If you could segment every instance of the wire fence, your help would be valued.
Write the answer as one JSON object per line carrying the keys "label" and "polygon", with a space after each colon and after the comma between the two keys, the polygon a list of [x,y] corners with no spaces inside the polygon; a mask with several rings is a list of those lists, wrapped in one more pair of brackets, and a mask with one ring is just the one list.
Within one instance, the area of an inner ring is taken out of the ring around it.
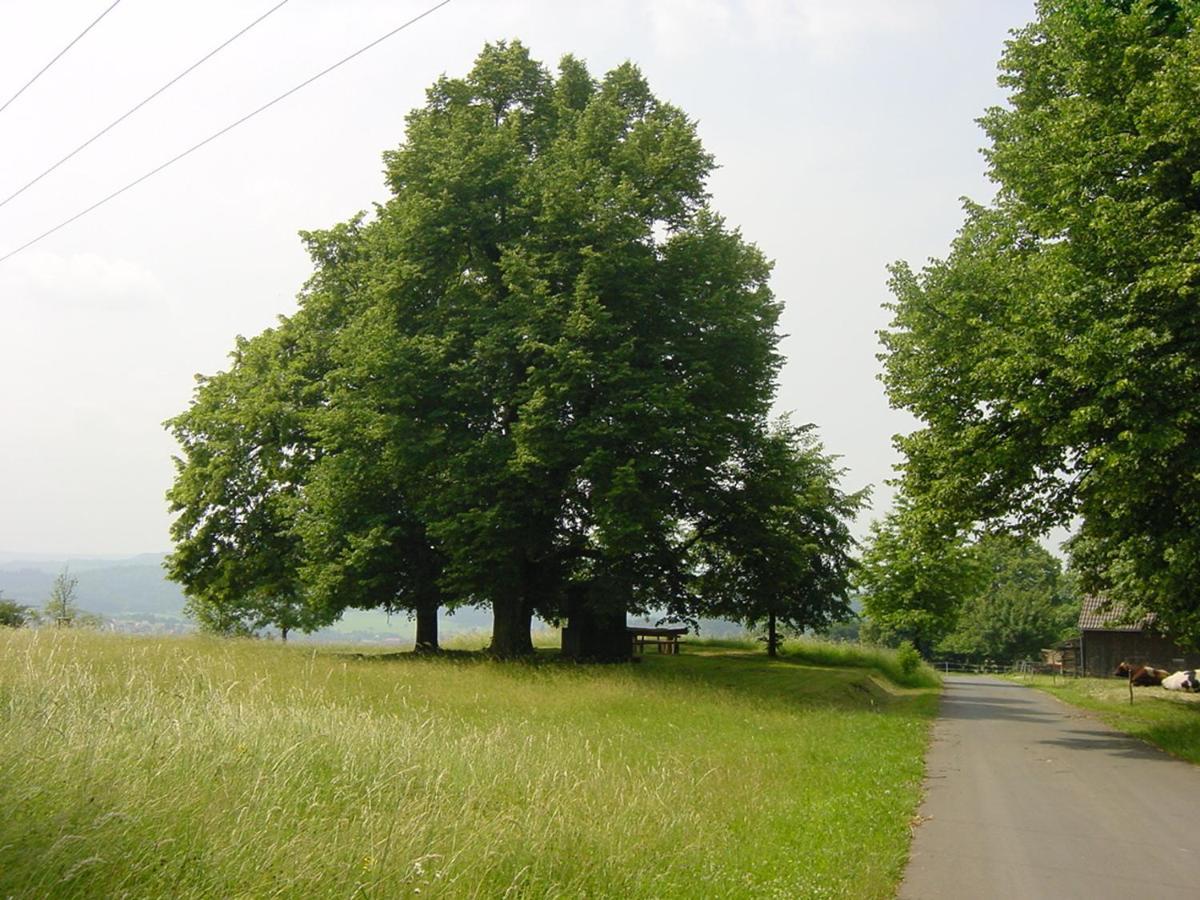
{"label": "wire fence", "polygon": [[1009,663],[1001,663],[991,660],[979,662],[967,662],[948,660],[933,660],[929,664],[938,671],[947,674],[1009,674],[1027,676],[1037,675],[1074,676],[1079,674],[1069,669],[1065,671],[1062,664],[1047,663],[1041,660],[1025,659]]}

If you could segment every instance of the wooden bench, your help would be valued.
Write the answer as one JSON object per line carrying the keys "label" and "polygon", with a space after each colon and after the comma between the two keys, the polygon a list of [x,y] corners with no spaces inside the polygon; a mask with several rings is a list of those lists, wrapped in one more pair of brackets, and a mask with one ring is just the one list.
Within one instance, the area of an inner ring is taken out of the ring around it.
{"label": "wooden bench", "polygon": [[687,626],[671,627],[638,627],[630,626],[626,628],[632,640],[632,650],[634,654],[644,654],[646,646],[651,644],[655,645],[660,654],[678,655],[679,651],[679,639],[688,632]]}

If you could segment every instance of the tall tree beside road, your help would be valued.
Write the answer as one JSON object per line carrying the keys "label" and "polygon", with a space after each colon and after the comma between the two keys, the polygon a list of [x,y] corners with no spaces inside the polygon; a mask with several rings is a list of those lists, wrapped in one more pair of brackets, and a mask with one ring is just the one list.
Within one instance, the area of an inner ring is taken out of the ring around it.
{"label": "tall tree beside road", "polygon": [[950,527],[1010,528],[1034,534],[1079,517],[1087,549],[1084,589],[1109,592],[1139,611],[1157,613],[1159,625],[1184,643],[1200,640],[1200,528],[1200,417],[1194,407],[1200,384],[1200,121],[1196,113],[1200,84],[1200,6],[1163,0],[1041,0],[1036,21],[1016,34],[1003,55],[1001,84],[1010,90],[1010,104],[989,111],[981,121],[991,141],[986,153],[998,194],[991,206],[968,205],[965,223],[947,258],[915,273],[903,262],[893,267],[894,321],[884,334],[885,380],[892,402],[917,414],[923,427],[901,440],[904,488],[915,504]]}

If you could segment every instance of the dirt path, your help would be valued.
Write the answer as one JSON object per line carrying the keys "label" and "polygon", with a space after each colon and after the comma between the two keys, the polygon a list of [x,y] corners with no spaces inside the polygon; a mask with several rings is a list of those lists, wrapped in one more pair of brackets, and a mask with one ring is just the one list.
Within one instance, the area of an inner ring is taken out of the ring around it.
{"label": "dirt path", "polygon": [[912,900],[1015,898],[1111,898],[1200,896],[1200,768],[1183,763],[1037,691],[1011,683],[989,679],[949,678],[927,763],[926,795],[900,897]]}

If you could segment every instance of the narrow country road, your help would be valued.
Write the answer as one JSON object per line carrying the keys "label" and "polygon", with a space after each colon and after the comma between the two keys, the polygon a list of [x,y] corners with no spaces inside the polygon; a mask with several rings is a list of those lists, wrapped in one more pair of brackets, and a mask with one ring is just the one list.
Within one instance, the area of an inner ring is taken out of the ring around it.
{"label": "narrow country road", "polygon": [[1033,689],[992,679],[948,679],[927,762],[926,793],[906,875],[898,896],[906,900],[1079,898],[1200,897],[1200,768],[1177,760]]}

